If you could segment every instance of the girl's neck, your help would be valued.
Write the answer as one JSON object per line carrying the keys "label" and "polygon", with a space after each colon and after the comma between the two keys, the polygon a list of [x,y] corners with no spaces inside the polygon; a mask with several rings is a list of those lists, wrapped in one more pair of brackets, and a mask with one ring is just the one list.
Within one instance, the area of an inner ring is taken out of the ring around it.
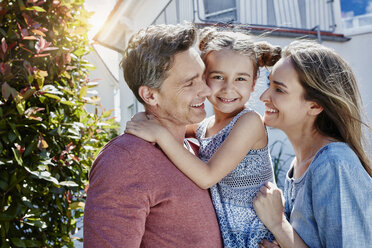
{"label": "girl's neck", "polygon": [[208,137],[212,136],[216,134],[221,130],[227,125],[228,125],[235,116],[243,110],[239,110],[235,112],[231,113],[224,113],[214,108],[214,121],[212,121],[209,125],[207,129],[206,137]]}

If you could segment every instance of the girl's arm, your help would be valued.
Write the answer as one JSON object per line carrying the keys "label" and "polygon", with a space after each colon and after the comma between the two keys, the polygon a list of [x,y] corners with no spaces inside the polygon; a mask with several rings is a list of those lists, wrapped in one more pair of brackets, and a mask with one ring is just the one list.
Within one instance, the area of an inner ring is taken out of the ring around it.
{"label": "girl's arm", "polygon": [[253,205],[257,215],[265,226],[270,230],[279,244],[281,248],[294,247],[308,247],[287,220],[284,214],[284,199],[281,190],[274,184],[269,182],[262,186],[256,196],[253,200]]}
{"label": "girl's arm", "polygon": [[158,123],[156,127],[154,120],[141,122],[128,122],[126,132],[138,136],[151,142],[155,142],[159,145],[169,158],[176,166],[180,170],[201,188],[206,189],[214,185],[218,182],[236,167],[246,155],[251,148],[259,141],[265,140],[267,142],[266,132],[261,118],[256,112],[249,112],[239,118],[230,134],[212,157],[207,164],[186,150],[164,127],[160,128]]}
{"label": "girl's arm", "polygon": [[199,124],[189,124],[191,125],[187,125],[186,128],[186,132],[185,137],[188,138],[195,138],[196,136],[196,131]]}

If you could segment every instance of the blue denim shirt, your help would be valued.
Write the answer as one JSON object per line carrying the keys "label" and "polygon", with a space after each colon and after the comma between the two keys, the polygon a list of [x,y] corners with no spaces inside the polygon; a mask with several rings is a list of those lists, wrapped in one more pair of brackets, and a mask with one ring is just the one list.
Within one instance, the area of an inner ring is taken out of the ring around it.
{"label": "blue denim shirt", "polygon": [[357,156],[347,144],[340,142],[335,142],[322,147],[317,153],[309,167],[302,177],[293,179],[293,167],[292,165],[286,177],[284,192],[286,203],[285,209],[286,215],[293,227],[299,235],[309,247],[372,247],[372,179],[364,169]]}

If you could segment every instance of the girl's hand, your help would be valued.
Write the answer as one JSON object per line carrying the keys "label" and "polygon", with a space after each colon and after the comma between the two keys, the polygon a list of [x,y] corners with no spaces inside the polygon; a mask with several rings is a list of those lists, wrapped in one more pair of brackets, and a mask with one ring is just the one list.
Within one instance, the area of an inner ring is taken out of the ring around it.
{"label": "girl's hand", "polygon": [[132,116],[131,121],[141,121],[148,120],[150,115],[147,115],[146,112],[140,112],[136,113],[136,114]]}
{"label": "girl's hand", "polygon": [[147,116],[147,118],[151,118],[149,120],[129,121],[127,122],[125,132],[136,136],[145,140],[149,142],[155,143],[159,141],[159,140],[165,132],[169,131],[161,125],[157,120],[152,118],[151,116]]}
{"label": "girl's hand", "polygon": [[280,228],[282,224],[286,219],[284,213],[284,198],[281,191],[275,184],[269,182],[265,184],[266,185],[261,187],[259,192],[258,192],[253,200],[253,205],[256,212],[258,216],[265,226],[272,232],[276,227]]}

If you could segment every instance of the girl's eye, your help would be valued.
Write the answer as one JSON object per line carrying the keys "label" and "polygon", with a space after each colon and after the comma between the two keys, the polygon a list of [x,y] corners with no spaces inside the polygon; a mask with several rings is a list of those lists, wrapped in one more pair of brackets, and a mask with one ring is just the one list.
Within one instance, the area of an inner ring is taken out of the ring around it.
{"label": "girl's eye", "polygon": [[216,75],[212,76],[212,79],[223,80],[223,77],[220,75]]}
{"label": "girl's eye", "polygon": [[239,77],[235,80],[238,81],[248,81],[246,79],[242,77]]}

